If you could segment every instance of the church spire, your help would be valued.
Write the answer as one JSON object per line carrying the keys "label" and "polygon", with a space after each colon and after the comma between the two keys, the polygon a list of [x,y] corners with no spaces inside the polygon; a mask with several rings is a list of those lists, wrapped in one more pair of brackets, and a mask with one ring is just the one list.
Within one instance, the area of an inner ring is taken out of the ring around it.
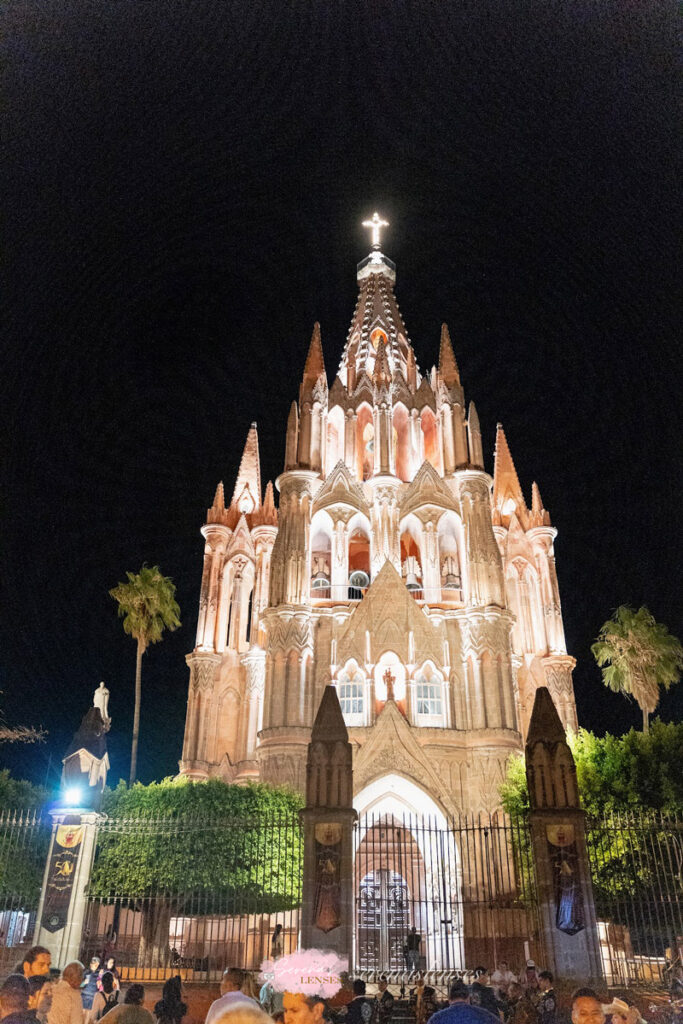
{"label": "church spire", "polygon": [[449,387],[455,384],[460,385],[460,379],[459,372],[453,349],[447,324],[443,322],[441,330],[439,361],[438,371],[445,384]]}
{"label": "church spire", "polygon": [[526,512],[527,508],[502,424],[498,422],[497,426],[494,461],[493,506],[504,515],[509,515],[513,510]]}
{"label": "church spire", "polygon": [[251,513],[261,505],[261,489],[260,464],[257,429],[257,424],[253,422],[249,430],[243,453],[233,494],[231,505],[238,508],[240,512]]}
{"label": "church spire", "polygon": [[396,277],[395,264],[380,251],[380,230],[389,225],[377,214],[363,225],[372,230],[372,251],[357,267],[359,295],[339,368],[340,380],[350,390],[364,372],[371,374],[380,341],[385,343],[390,368],[404,377],[411,391],[415,390],[420,382],[409,338],[393,290]]}

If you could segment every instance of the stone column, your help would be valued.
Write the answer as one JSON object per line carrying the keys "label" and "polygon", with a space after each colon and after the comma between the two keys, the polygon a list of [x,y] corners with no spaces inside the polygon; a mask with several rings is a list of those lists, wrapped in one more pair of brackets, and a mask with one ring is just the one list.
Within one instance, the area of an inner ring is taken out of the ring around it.
{"label": "stone column", "polygon": [[585,837],[585,816],[580,807],[575,764],[549,690],[541,686],[536,692],[525,750],[526,768],[530,802],[530,824],[540,917],[546,951],[552,969],[559,977],[584,984],[602,984],[602,969],[589,863]]}
{"label": "stone column", "polygon": [[[60,808],[50,812],[53,822],[52,834],[37,917],[38,925],[34,943],[48,947],[53,955],[53,962],[62,967],[79,958],[87,905],[87,890],[94,858],[98,825],[105,817],[98,812]],[[59,873],[67,863],[73,866],[70,895],[65,898],[63,877]],[[61,907],[54,906],[60,899],[61,886]]]}
{"label": "stone column", "polygon": [[306,807],[301,813],[304,835],[303,904],[301,922],[301,943],[303,948],[329,949],[350,960],[352,955],[354,908],[353,867],[353,824],[357,815],[352,806],[353,781],[352,752],[335,687],[326,686],[311,733],[306,773]]}

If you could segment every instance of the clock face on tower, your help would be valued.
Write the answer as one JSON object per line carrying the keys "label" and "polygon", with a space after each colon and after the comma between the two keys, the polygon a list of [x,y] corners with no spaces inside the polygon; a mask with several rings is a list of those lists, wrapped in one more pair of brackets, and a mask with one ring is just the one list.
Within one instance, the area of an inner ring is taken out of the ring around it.
{"label": "clock face on tower", "polygon": [[370,337],[373,347],[377,349],[380,341],[382,341],[386,344],[388,339],[386,333],[380,328],[375,328],[371,333]]}

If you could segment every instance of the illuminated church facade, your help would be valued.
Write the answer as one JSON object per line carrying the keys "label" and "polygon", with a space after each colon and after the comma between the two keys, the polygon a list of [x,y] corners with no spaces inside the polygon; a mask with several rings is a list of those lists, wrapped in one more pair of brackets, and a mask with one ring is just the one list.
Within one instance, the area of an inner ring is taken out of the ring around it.
{"label": "illuminated church facade", "polygon": [[501,424],[497,429],[492,477],[486,472],[482,435],[474,403],[467,404],[448,328],[442,327],[436,368],[421,373],[394,294],[395,266],[380,250],[380,220],[374,215],[372,252],[357,268],[358,299],[336,378],[327,382],[319,325],[314,326],[297,401],[292,403],[287,425],[284,469],[276,482],[280,506],[276,509],[272,483],[262,491],[257,430],[252,423],[230,501],[220,483],[202,530],[205,546],[196,645],[187,658],[190,679],[181,773],[194,779],[255,780],[287,784],[303,792],[310,731],[326,685],[335,685],[353,746],[355,806],[363,811],[433,813],[440,817],[496,811],[508,756],[522,749],[537,686],[548,686],[564,726],[576,729],[571,657],[566,650],[553,545],[556,533],[535,482],[527,505]]}

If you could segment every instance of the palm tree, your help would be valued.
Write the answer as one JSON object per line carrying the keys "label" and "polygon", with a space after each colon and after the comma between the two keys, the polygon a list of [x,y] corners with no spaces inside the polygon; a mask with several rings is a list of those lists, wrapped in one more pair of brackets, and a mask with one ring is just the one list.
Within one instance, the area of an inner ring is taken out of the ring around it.
{"label": "palm tree", "polygon": [[163,576],[158,566],[149,568],[144,564],[138,574],[127,572],[128,582],[119,584],[108,593],[118,602],[118,615],[123,618],[123,631],[137,640],[134,720],[131,755],[130,786],[134,783],[136,776],[141,694],[141,678],[142,656],[149,645],[160,641],[165,629],[172,631],[181,625],[179,617],[180,610],[174,596],[176,589],[170,578]]}
{"label": "palm tree", "polygon": [[660,685],[667,689],[679,680],[683,666],[683,648],[678,638],[670,634],[666,625],[657,622],[645,606],[635,611],[627,606],[619,606],[611,619],[604,623],[591,649],[597,663],[601,667],[604,684],[613,691],[634,698],[640,706],[643,716],[643,732],[648,733],[650,715],[658,706]]}

